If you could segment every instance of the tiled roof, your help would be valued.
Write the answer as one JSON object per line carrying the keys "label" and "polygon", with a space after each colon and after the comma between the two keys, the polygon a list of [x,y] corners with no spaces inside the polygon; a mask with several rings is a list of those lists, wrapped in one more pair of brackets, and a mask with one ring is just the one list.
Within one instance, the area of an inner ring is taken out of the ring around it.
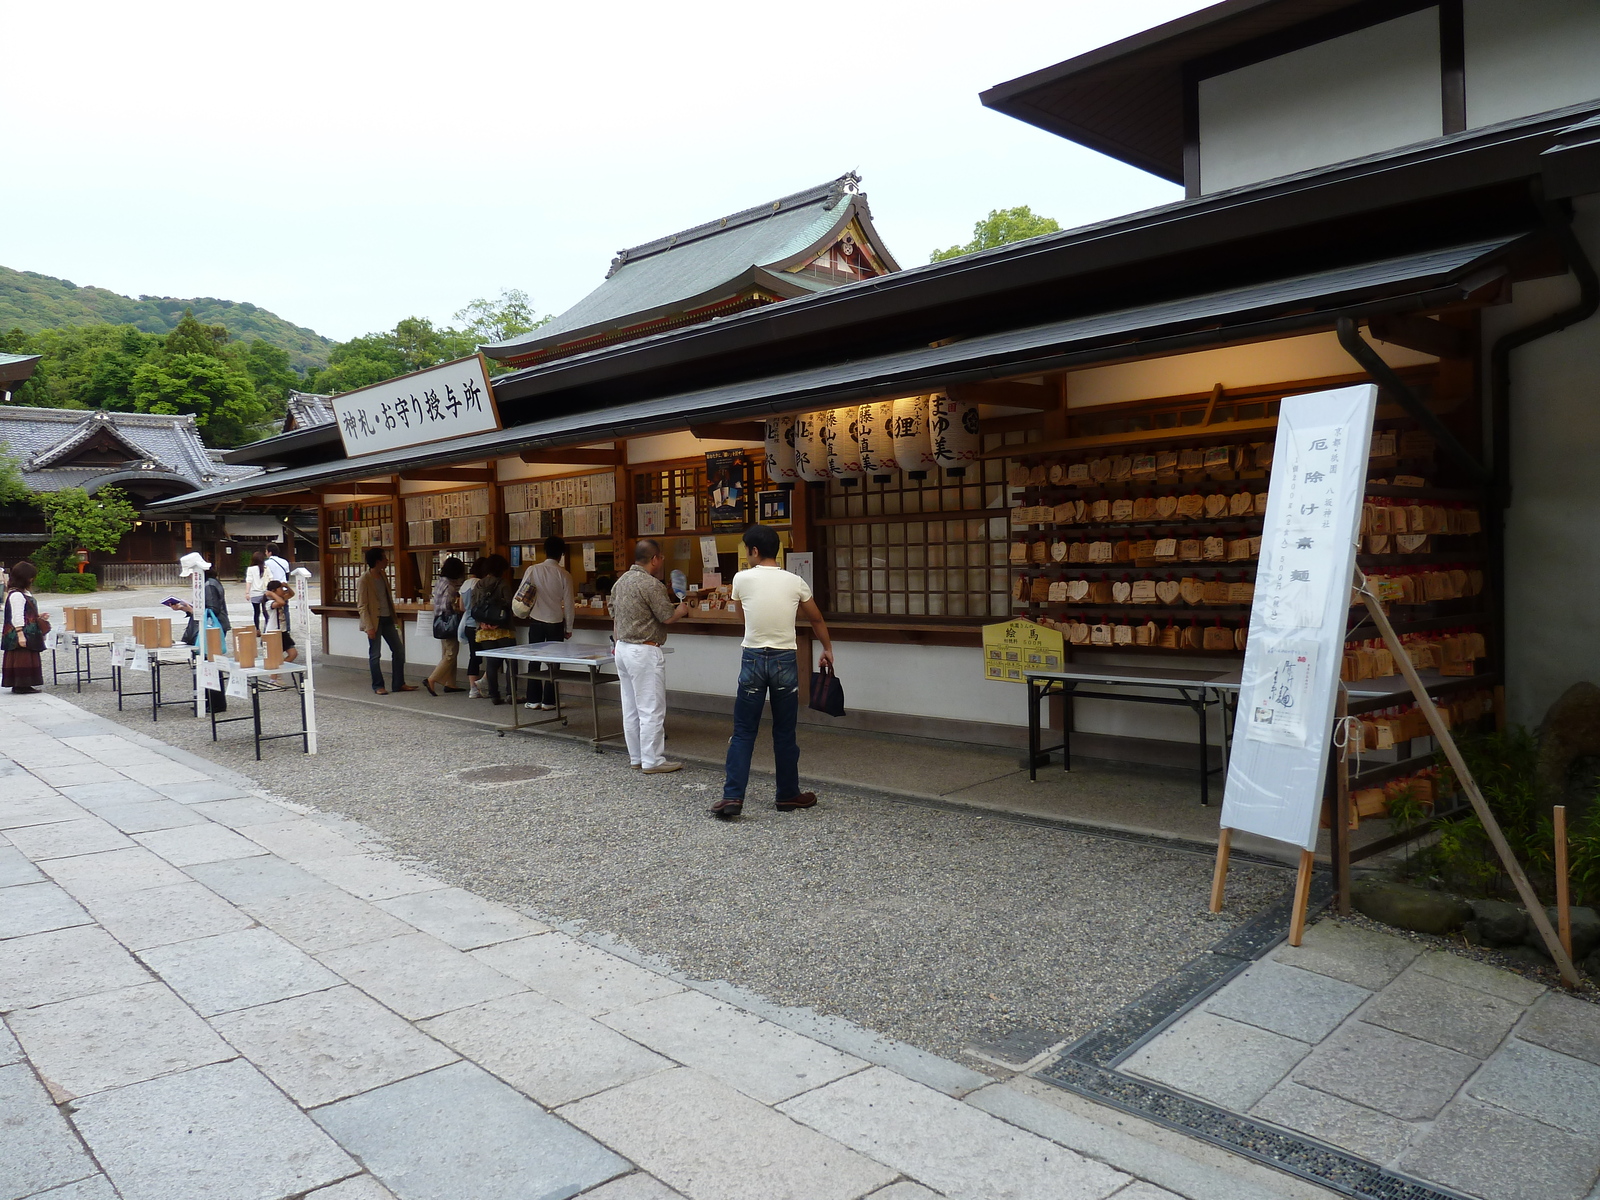
{"label": "tiled roof", "polygon": [[[255,474],[258,469],[217,463],[202,443],[192,416],[120,413],[97,410],[71,410],[8,406],[0,407],[0,448],[21,460],[23,480],[34,491],[55,491],[70,487],[90,487],[98,483],[160,480],[174,490],[210,488]],[[75,452],[103,430],[127,448],[129,459],[116,465],[72,465]]]}
{"label": "tiled roof", "polygon": [[[722,297],[721,291],[764,269],[780,269],[819,244],[854,214],[866,217],[865,197],[857,192],[859,177],[849,174],[814,188],[618,252],[603,283],[574,306],[526,335],[482,347],[491,358],[510,358],[634,324]],[[790,279],[808,292],[826,286],[815,280]]]}
{"label": "tiled roof", "polygon": [[291,390],[286,401],[286,412],[281,432],[290,432],[294,430],[333,423],[335,415],[331,402],[331,396],[325,394],[305,393]]}

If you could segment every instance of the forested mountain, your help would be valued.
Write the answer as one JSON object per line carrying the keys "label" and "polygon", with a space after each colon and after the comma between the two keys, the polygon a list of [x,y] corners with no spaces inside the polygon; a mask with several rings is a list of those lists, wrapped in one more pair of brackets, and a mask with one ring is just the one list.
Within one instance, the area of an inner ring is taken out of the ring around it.
{"label": "forested mountain", "polygon": [[205,297],[185,299],[145,296],[132,298],[98,287],[76,285],[70,281],[0,266],[0,332],[18,329],[31,334],[50,329],[101,324],[130,325],[146,333],[165,335],[175,329],[187,308],[202,325],[224,325],[237,343],[259,339],[288,353],[290,364],[301,373],[326,367],[334,342],[312,330],[295,325],[254,304]]}

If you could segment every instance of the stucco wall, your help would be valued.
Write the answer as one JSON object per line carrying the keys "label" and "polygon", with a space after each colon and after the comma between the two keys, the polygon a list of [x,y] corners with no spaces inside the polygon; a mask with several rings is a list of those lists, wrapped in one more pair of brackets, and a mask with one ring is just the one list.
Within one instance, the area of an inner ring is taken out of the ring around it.
{"label": "stucco wall", "polygon": [[[1532,726],[1564,688],[1581,679],[1600,683],[1600,317],[1595,317],[1516,351],[1512,360],[1512,505],[1507,514],[1506,574],[1508,707],[1512,721]],[[1569,277],[1518,285],[1513,304],[1486,310],[1484,322],[1485,348],[1498,336],[1576,301],[1576,282]],[[1600,263],[1600,196],[1580,199],[1577,231],[1590,259]]]}
{"label": "stucco wall", "polygon": [[1464,0],[1464,19],[1467,119],[1470,128],[1537,113],[1600,97],[1600,4],[1594,0]]}
{"label": "stucco wall", "polygon": [[1285,175],[1440,136],[1442,124],[1437,10],[1426,9],[1199,82],[1201,190],[1208,193]]}

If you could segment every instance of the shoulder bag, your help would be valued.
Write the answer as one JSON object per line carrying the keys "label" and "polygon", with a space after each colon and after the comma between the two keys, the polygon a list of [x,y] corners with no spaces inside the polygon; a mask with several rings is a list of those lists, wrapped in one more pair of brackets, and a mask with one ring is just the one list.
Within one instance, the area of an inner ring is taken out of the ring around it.
{"label": "shoulder bag", "polygon": [[843,688],[833,671],[831,665],[825,665],[813,672],[810,704],[810,708],[835,717],[846,716]]}

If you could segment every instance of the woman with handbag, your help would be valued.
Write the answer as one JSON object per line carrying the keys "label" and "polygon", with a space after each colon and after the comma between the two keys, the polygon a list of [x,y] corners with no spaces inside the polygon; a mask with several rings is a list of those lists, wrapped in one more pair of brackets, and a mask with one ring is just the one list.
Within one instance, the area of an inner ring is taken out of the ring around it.
{"label": "woman with handbag", "polygon": [[466,576],[466,566],[460,558],[451,556],[442,563],[433,591],[433,636],[440,642],[440,659],[434,670],[423,682],[430,695],[438,696],[437,684],[446,694],[465,690],[455,686],[457,660],[460,646],[459,631],[461,616],[458,603],[462,581]]}
{"label": "woman with handbag", "polygon": [[[484,561],[484,573],[473,589],[471,611],[475,624],[475,645],[478,652],[515,645],[516,639],[511,608],[512,591],[503,574],[509,569],[509,561],[503,555],[493,554]],[[490,657],[486,662],[487,687],[491,700],[496,705],[508,703],[515,698],[501,695],[501,676],[506,666],[505,660]],[[505,671],[509,685],[509,671]]]}
{"label": "woman with handbag", "polygon": [[4,620],[0,643],[3,647],[3,666],[0,670],[0,687],[9,687],[17,695],[35,693],[44,684],[41,653],[50,625],[46,614],[39,613],[30,589],[36,577],[36,567],[31,562],[21,561],[12,570],[4,599]]}

